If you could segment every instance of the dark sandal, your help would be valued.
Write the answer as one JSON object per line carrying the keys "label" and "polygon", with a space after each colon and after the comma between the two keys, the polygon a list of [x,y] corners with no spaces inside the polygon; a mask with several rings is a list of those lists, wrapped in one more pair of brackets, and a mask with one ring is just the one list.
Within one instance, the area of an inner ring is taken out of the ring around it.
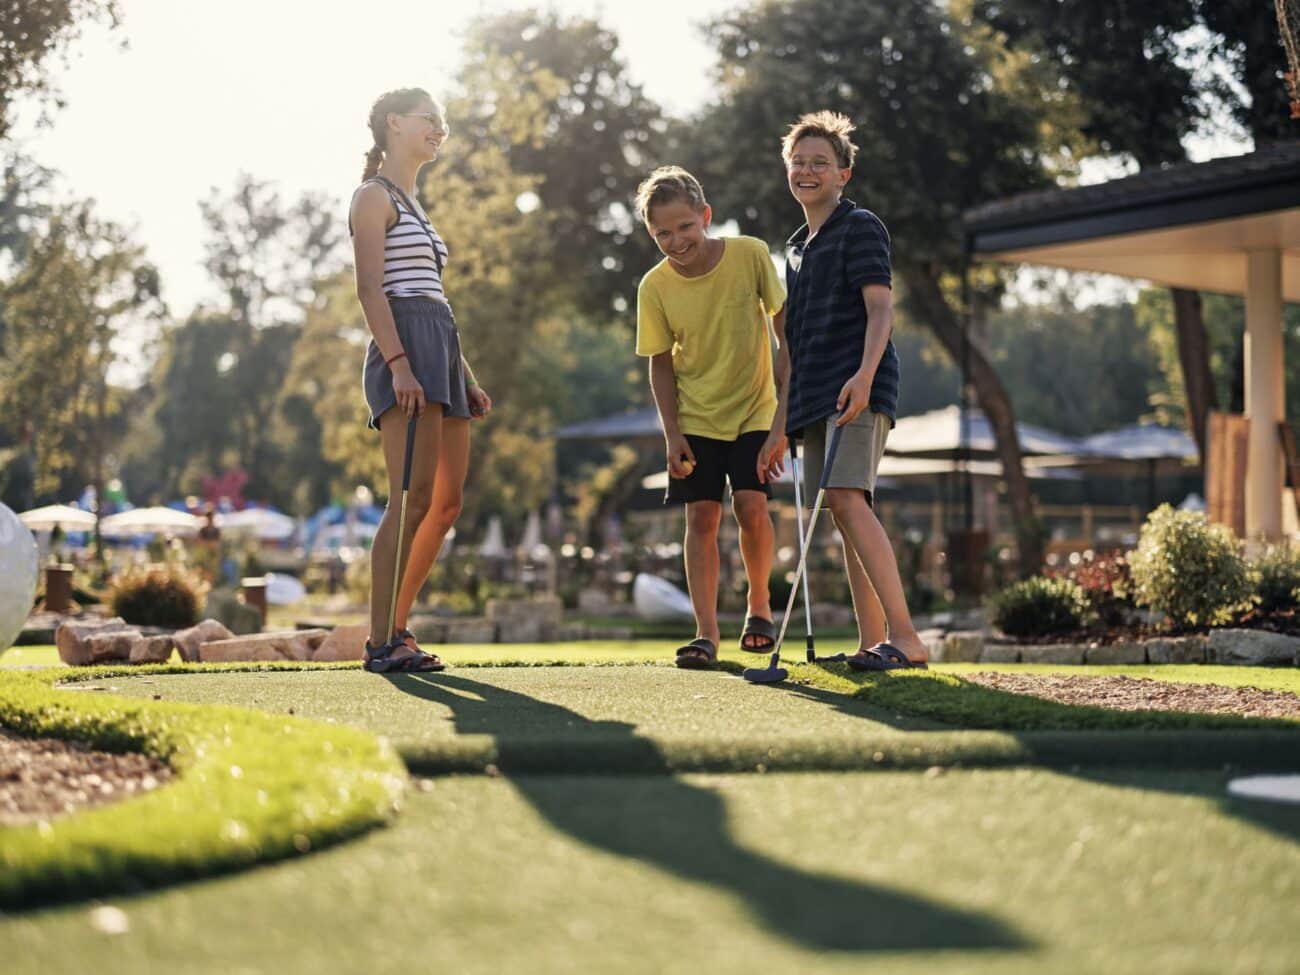
{"label": "dark sandal", "polygon": [[363,668],[371,673],[402,673],[425,672],[443,669],[443,665],[433,657],[420,651],[400,656],[394,656],[394,651],[399,648],[408,649],[404,640],[396,638],[391,642],[376,648],[366,640]]}
{"label": "dark sandal", "polygon": [[446,666],[436,654],[430,653],[421,649],[413,632],[409,629],[400,629],[395,634],[395,639],[403,641],[408,648],[429,658],[433,661],[434,665],[428,668],[432,671],[440,671],[445,670]]}
{"label": "dark sandal", "polygon": [[[759,616],[748,616],[740,639],[739,646],[742,651],[753,653],[769,653],[775,646],[779,632],[773,621]],[[744,641],[749,637],[757,637],[767,641],[763,643],[748,644]]]}
{"label": "dark sandal", "polygon": [[700,637],[677,649],[675,662],[677,667],[684,669],[710,670],[717,667],[717,647],[710,639]]}
{"label": "dark sandal", "polygon": [[913,662],[899,649],[888,643],[881,643],[869,649],[861,650],[845,659],[850,668],[859,671],[886,671],[898,669],[928,669],[926,662]]}

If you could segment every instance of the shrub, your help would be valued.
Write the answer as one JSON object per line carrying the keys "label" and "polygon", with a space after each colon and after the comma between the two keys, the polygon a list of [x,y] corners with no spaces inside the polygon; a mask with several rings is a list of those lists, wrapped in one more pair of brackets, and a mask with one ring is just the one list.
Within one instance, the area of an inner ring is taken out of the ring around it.
{"label": "shrub", "polygon": [[1285,543],[1268,547],[1252,564],[1252,569],[1257,581],[1256,590],[1259,611],[1267,614],[1294,610],[1300,607],[1300,552]]}
{"label": "shrub", "polygon": [[1050,578],[1066,579],[1078,585],[1085,594],[1091,614],[1096,616],[1102,624],[1109,626],[1121,625],[1127,622],[1130,611],[1134,609],[1131,575],[1127,561],[1121,553],[1100,553],[1086,552],[1076,562],[1047,572]]}
{"label": "shrub", "polygon": [[1138,547],[1128,557],[1136,602],[1165,614],[1176,627],[1224,625],[1248,606],[1252,597],[1250,572],[1234,535],[1226,526],[1209,523],[1203,513],[1176,510],[1166,504],[1151,513],[1142,529]]}
{"label": "shrub", "polygon": [[1009,584],[993,594],[988,601],[990,617],[995,626],[1007,635],[1019,637],[1037,637],[1078,631],[1084,627],[1089,617],[1089,608],[1086,594],[1078,584],[1067,579],[1037,576]]}
{"label": "shrub", "polygon": [[130,568],[118,575],[110,585],[110,600],[113,612],[130,624],[178,628],[192,626],[199,620],[199,610],[206,587],[202,579],[190,570],[178,565],[149,564]]}

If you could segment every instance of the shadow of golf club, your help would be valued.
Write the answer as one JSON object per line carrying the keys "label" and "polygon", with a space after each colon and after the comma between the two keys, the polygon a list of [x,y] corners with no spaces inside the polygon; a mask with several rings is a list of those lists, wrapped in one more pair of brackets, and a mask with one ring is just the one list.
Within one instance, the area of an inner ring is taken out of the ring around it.
{"label": "shadow of golf club", "polygon": [[[716,792],[686,783],[673,773],[652,741],[638,737],[632,724],[591,720],[571,710],[462,676],[395,675],[389,678],[396,689],[450,708],[458,733],[493,735],[507,768],[513,730],[525,715],[532,748],[540,738],[554,737],[558,748],[578,748],[613,739],[632,760],[629,767],[661,774],[612,777],[523,775],[510,782],[553,826],[590,846],[659,867],[680,877],[729,892],[744,902],[766,929],[813,949],[851,952],[962,949],[1024,949],[1030,943],[1000,921],[891,890],[799,870],[736,844],[728,831],[725,804]],[[846,843],[854,835],[846,826]],[[846,822],[854,810],[845,810]]]}

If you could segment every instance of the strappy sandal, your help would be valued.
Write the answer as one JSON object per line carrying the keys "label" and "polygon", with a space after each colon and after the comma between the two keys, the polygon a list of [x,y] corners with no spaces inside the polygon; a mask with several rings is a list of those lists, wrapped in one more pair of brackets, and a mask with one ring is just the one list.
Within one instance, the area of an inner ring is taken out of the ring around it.
{"label": "strappy sandal", "polygon": [[[754,615],[747,617],[739,643],[739,648],[743,651],[753,653],[766,653],[771,652],[776,643],[778,632],[773,620]],[[746,644],[746,639],[752,637],[761,638],[764,642]]]}
{"label": "strappy sandal", "polygon": [[717,646],[709,639],[700,637],[677,649],[675,661],[677,667],[685,669],[713,670],[717,665]]}
{"label": "strappy sandal", "polygon": [[415,634],[409,629],[399,629],[395,634],[395,639],[403,641],[407,647],[430,658],[435,664],[428,669],[434,671],[443,671],[446,666],[437,655],[423,650],[418,644]]}
{"label": "strappy sandal", "polygon": [[880,643],[871,648],[861,650],[845,659],[851,669],[862,671],[886,671],[898,669],[929,669],[925,661],[912,662],[901,650],[889,643]]}
{"label": "strappy sandal", "polygon": [[405,641],[395,637],[394,640],[379,647],[374,646],[366,640],[363,664],[364,669],[373,673],[403,673],[426,672],[443,669],[443,665],[435,658],[421,651],[417,651],[399,656],[393,656],[396,649],[408,649]]}

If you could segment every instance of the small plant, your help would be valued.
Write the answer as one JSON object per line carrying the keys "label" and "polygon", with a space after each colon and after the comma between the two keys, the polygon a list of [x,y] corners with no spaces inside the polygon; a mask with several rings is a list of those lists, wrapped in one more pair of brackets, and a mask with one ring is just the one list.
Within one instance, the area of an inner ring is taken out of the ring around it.
{"label": "small plant", "polygon": [[1226,624],[1250,605],[1252,598],[1251,574],[1234,535],[1226,526],[1209,523],[1203,513],[1176,510],[1166,504],[1151,513],[1142,529],[1137,549],[1128,556],[1136,602],[1165,614],[1175,627],[1216,626]]}
{"label": "small plant", "polygon": [[1020,637],[1035,637],[1074,632],[1083,629],[1089,617],[1088,597],[1078,584],[1068,579],[1037,576],[1009,584],[993,594],[987,602],[990,618],[996,627],[1009,636]]}
{"label": "small plant", "polygon": [[1105,626],[1119,626],[1128,622],[1129,613],[1135,608],[1132,598],[1132,580],[1128,563],[1122,554],[1085,552],[1076,561],[1051,570],[1047,573],[1049,577],[1068,580],[1077,584],[1085,594],[1091,613]]}
{"label": "small plant", "polygon": [[1286,544],[1271,545],[1253,562],[1251,567],[1257,580],[1256,589],[1259,611],[1264,614],[1287,612],[1300,608],[1300,551]]}
{"label": "small plant", "polygon": [[127,622],[135,625],[177,628],[192,626],[198,621],[203,597],[207,587],[201,578],[191,570],[179,565],[151,564],[129,568],[114,579],[110,587],[110,602],[114,613]]}

